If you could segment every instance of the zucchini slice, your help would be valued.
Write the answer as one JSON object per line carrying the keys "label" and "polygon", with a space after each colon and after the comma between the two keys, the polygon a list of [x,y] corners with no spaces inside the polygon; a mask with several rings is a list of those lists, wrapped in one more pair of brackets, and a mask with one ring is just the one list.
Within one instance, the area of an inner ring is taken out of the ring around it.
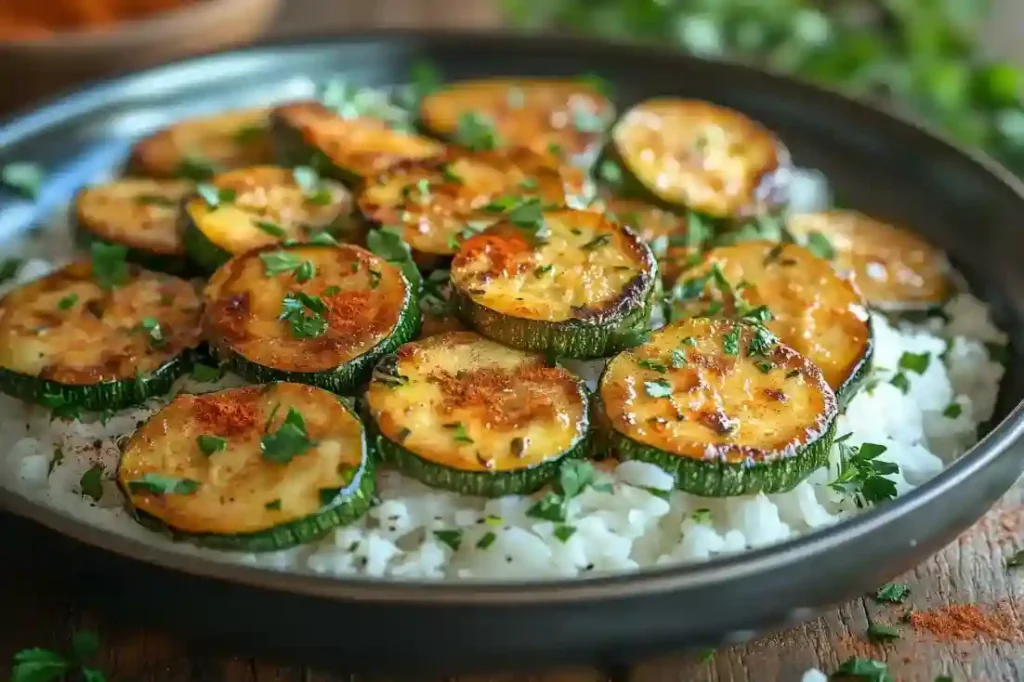
{"label": "zucchini slice", "polygon": [[653,333],[648,341],[613,358],[598,383],[601,402],[611,432],[609,439],[613,453],[621,459],[637,459],[656,464],[675,476],[677,488],[701,496],[725,496],[780,492],[791,489],[813,471],[825,465],[834,435],[838,409],[835,395],[814,363],[787,346],[762,335],[763,328],[734,321],[702,318],[676,322]]}
{"label": "zucchini slice", "polygon": [[540,213],[539,207],[524,203],[507,214],[508,219],[465,241],[451,264],[452,302],[461,319],[483,335],[514,348],[532,351],[544,351],[575,358],[604,357],[635,343],[635,336],[648,328],[658,271],[650,250],[633,232],[595,212],[565,209]]}
{"label": "zucchini slice", "polygon": [[631,187],[673,208],[686,209],[718,219],[733,220],[763,213],[781,204],[789,177],[790,158],[786,149],[771,131],[737,111],[702,101],[671,98],[645,100],[631,109],[613,127],[611,154],[620,164]]}
{"label": "zucchini slice", "polygon": [[402,225],[404,241],[411,247],[418,262],[449,258],[457,251],[461,242],[500,220],[502,204],[535,197],[545,205],[564,206],[583,198],[581,185],[570,187],[558,168],[548,158],[525,149],[470,153],[454,151],[437,160],[401,164],[366,182],[358,193],[357,207],[364,219],[375,225]]}
{"label": "zucchini slice", "polygon": [[201,301],[187,281],[120,263],[124,270],[117,286],[106,288],[95,278],[90,262],[77,262],[11,291],[0,300],[0,390],[14,397],[52,407],[75,407],[97,411],[121,408],[167,392],[178,377],[189,371],[200,340]]}
{"label": "zucchini slice", "polygon": [[354,237],[355,231],[352,216],[352,196],[344,187],[333,181],[320,179],[310,169],[294,170],[273,166],[259,166],[227,172],[216,176],[207,185],[200,185],[200,193],[185,202],[182,218],[184,222],[183,239],[193,260],[206,271],[213,271],[232,256],[257,248],[291,240],[302,241],[308,240],[323,232],[343,238]]}
{"label": "zucchini slice", "polygon": [[263,108],[252,108],[185,120],[171,125],[141,140],[134,145],[128,163],[128,170],[134,174],[160,178],[182,177],[194,180],[203,180],[217,173],[232,169],[268,163],[272,161],[268,122],[268,111]]}
{"label": "zucchini slice", "polygon": [[441,155],[444,151],[443,144],[418,135],[389,128],[386,123],[376,118],[366,117],[343,119],[321,104],[314,102],[301,102],[278,107],[273,114],[276,144],[279,157],[289,163],[303,163],[311,165],[324,174],[346,183],[355,183],[366,177],[372,177],[403,161],[422,160]]}
{"label": "zucchini slice", "polygon": [[801,246],[763,241],[749,241],[715,248],[704,254],[699,264],[683,273],[672,291],[669,318],[704,316],[748,316],[760,306],[765,306],[774,318],[765,322],[768,329],[819,367],[826,380],[845,404],[866,377],[872,353],[872,334],[866,304],[855,286],[848,278],[838,275],[825,260],[818,258]]}
{"label": "zucchini slice", "polygon": [[896,312],[926,309],[942,305],[954,291],[950,278],[951,268],[943,252],[910,231],[888,224],[854,211],[831,211],[820,213],[800,214],[788,217],[787,228],[802,240],[814,239],[815,233],[829,242],[834,253],[833,266],[850,275],[870,305],[883,310]]}
{"label": "zucchini slice", "polygon": [[345,393],[367,378],[376,359],[415,337],[421,320],[416,296],[400,269],[361,248],[349,245],[332,246],[306,244],[280,248],[266,247],[236,257],[215,272],[206,287],[203,327],[215,354],[241,376],[257,383],[276,380],[315,385],[339,393]]}
{"label": "zucchini slice", "polygon": [[77,241],[87,246],[96,240],[128,247],[127,259],[147,267],[179,274],[187,269],[188,257],[179,229],[179,218],[183,199],[194,191],[194,183],[184,180],[158,180],[138,178],[128,178],[106,184],[87,188],[78,193],[74,203],[74,220]]}
{"label": "zucchini slice", "polygon": [[317,388],[296,384],[280,383],[231,389],[200,395],[179,395],[138,429],[124,447],[117,473],[118,482],[136,519],[150,528],[177,539],[220,550],[254,552],[279,550],[319,539],[338,526],[354,522],[369,509],[375,488],[371,460],[362,423],[335,395]]}
{"label": "zucchini slice", "polygon": [[470,332],[452,332],[403,346],[394,354],[380,360],[365,396],[379,455],[403,472],[427,484],[467,494],[493,497],[534,492],[555,477],[564,458],[586,456],[588,426],[587,393],[582,383],[565,368],[545,366],[543,357],[511,349]]}
{"label": "zucchini slice", "polygon": [[586,159],[598,150],[606,130],[614,117],[614,107],[611,101],[601,93],[598,86],[585,80],[530,78],[495,78],[452,83],[424,97],[420,104],[419,116],[422,125],[429,133],[464,147],[479,150],[507,147],[525,147],[540,153],[553,153],[565,160]]}

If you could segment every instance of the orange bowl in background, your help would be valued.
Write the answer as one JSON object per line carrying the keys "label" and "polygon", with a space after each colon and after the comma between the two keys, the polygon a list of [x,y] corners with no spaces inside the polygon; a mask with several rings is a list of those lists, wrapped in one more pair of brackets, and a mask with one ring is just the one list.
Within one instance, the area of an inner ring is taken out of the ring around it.
{"label": "orange bowl in background", "polygon": [[[55,91],[83,81],[151,66],[193,54],[244,44],[261,36],[272,23],[282,0],[193,0],[179,3],[176,7],[109,24],[98,18],[93,26],[80,30],[59,30],[49,35],[35,30],[36,36],[13,39],[0,35],[0,110],[7,111],[25,105]],[[13,0],[13,2],[45,2],[49,0]],[[153,5],[171,5],[165,2]]]}

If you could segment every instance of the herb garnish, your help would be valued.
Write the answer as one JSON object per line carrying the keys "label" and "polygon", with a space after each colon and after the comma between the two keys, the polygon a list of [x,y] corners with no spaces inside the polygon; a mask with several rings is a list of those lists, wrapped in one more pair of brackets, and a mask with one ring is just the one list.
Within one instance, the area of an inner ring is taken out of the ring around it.
{"label": "herb garnish", "polygon": [[166,339],[161,326],[158,320],[152,317],[145,317],[139,323],[138,328],[143,331],[148,335],[150,348],[155,349],[160,349],[165,348],[167,344]]}
{"label": "herb garnish", "polygon": [[667,366],[661,363],[656,362],[649,359],[641,359],[636,362],[640,366],[661,373],[665,373],[667,370]]}
{"label": "herb garnish", "polygon": [[302,339],[319,337],[325,333],[328,327],[328,323],[324,316],[328,308],[318,296],[313,296],[300,292],[288,293],[282,301],[282,312],[279,318],[289,324],[293,337]]}
{"label": "herb garnish", "polygon": [[329,205],[333,200],[333,196],[331,192],[328,188],[324,187],[318,173],[314,168],[307,166],[299,166],[293,169],[293,178],[296,184],[301,190],[307,202],[318,205]]}
{"label": "herb garnish", "polygon": [[671,350],[671,366],[678,369],[684,367],[687,363],[686,355],[682,350],[676,349]]}
{"label": "herb garnish", "polygon": [[456,184],[463,184],[463,179],[455,170],[453,164],[444,164],[442,171],[442,176],[445,181]]}
{"label": "herb garnish", "polygon": [[959,403],[954,401],[949,404],[943,411],[943,416],[951,419],[955,419],[959,417],[962,413],[962,407]]}
{"label": "herb garnish", "polygon": [[17,258],[5,258],[0,264],[0,283],[3,283],[14,278],[17,274],[23,264],[24,260]]}
{"label": "herb garnish", "polygon": [[51,409],[53,418],[59,418],[71,420],[75,420],[80,417],[82,410],[81,406],[69,400],[60,394],[54,394],[44,393],[41,397],[41,403],[45,406]]}
{"label": "herb garnish", "polygon": [[844,675],[857,677],[866,682],[894,682],[894,679],[888,670],[887,665],[883,662],[872,659],[854,657],[845,661],[837,670],[833,675],[833,677]]}
{"label": "herb garnish", "polygon": [[235,201],[237,194],[236,190],[231,188],[219,188],[213,185],[202,183],[196,186],[196,192],[205,202],[211,208],[216,208],[223,204],[229,204]]}
{"label": "herb garnish", "polygon": [[895,498],[897,492],[895,483],[884,476],[899,473],[899,466],[893,463],[876,459],[888,449],[880,444],[864,443],[859,446],[848,446],[845,441],[849,438],[849,433],[834,442],[840,448],[840,472],[838,477],[828,485],[833,489],[839,492],[852,495],[860,508],[868,503],[878,502]]}
{"label": "herb garnish", "polygon": [[480,538],[476,544],[476,548],[483,550],[488,548],[496,541],[497,537],[494,532],[488,531]]}
{"label": "herb garnish", "polygon": [[302,414],[294,408],[289,408],[287,415],[278,430],[261,438],[261,445],[264,458],[279,464],[287,464],[296,456],[301,455],[314,445],[308,435]]}
{"label": "herb garnish", "polygon": [[34,163],[24,162],[13,162],[5,165],[0,173],[0,184],[6,186],[26,198],[33,199],[37,197],[44,180],[44,174],[42,168]]}
{"label": "herb garnish", "polygon": [[902,603],[910,591],[909,585],[902,583],[888,583],[878,588],[874,596],[877,601],[896,603]]}
{"label": "herb garnish", "polygon": [[698,508],[691,514],[691,518],[695,523],[703,525],[710,525],[712,522],[712,515],[710,509],[706,508]]}
{"label": "herb garnish", "polygon": [[644,385],[647,395],[653,398],[658,398],[671,397],[673,390],[672,384],[667,379],[659,379],[652,381],[645,381]]}
{"label": "herb garnish", "polygon": [[95,502],[99,502],[103,495],[102,477],[104,473],[103,465],[95,464],[82,474],[79,482],[82,495],[92,498]]}
{"label": "herb garnish", "polygon": [[276,223],[266,220],[254,220],[254,226],[269,235],[274,237],[281,238],[287,237],[287,231]]}
{"label": "herb garnish", "polygon": [[620,185],[623,180],[623,175],[622,168],[615,162],[611,160],[603,160],[598,168],[598,175],[600,179],[614,187]]}
{"label": "herb garnish", "polygon": [[607,233],[596,235],[596,236],[584,244],[583,244],[581,248],[586,251],[591,251],[609,244],[611,240],[611,235]]}
{"label": "herb garnish", "polygon": [[890,383],[897,388],[904,394],[909,393],[910,385],[908,378],[904,373],[900,372],[893,376]]}
{"label": "herb garnish", "polygon": [[485,151],[492,150],[498,147],[500,143],[493,121],[487,116],[477,112],[466,111],[459,118],[454,139],[457,144],[472,151]]}
{"label": "herb garnish", "polygon": [[124,284],[127,280],[129,271],[126,260],[128,249],[124,246],[104,243],[96,241],[90,247],[91,256],[92,274],[96,282],[105,290],[110,290],[117,286]]}
{"label": "herb garnish", "polygon": [[[402,236],[402,227],[390,226],[371,231],[366,238],[369,250],[389,263],[399,268],[413,288],[417,289],[422,282],[422,276],[412,257],[411,249]],[[371,288],[376,288],[371,281]]]}
{"label": "herb garnish", "polygon": [[812,231],[808,233],[806,247],[812,254],[819,258],[827,260],[833,260],[836,255],[834,247],[826,236],[816,231]]}
{"label": "herb garnish", "polygon": [[701,217],[694,213],[687,214],[687,227],[685,235],[685,246],[691,248],[699,249],[712,235],[712,230],[704,221]]}
{"label": "herb garnish", "polygon": [[66,310],[74,306],[77,301],[78,301],[79,297],[77,293],[70,293],[59,300],[58,304],[58,308],[62,310]]}
{"label": "herb garnish", "polygon": [[735,356],[739,354],[739,344],[741,329],[739,325],[734,325],[730,330],[723,338],[723,352],[727,355]]}
{"label": "herb garnish", "polygon": [[180,494],[185,495],[194,493],[199,487],[199,482],[191,479],[182,478],[150,472],[144,474],[139,480],[130,481],[128,485],[131,492],[146,492],[154,494]]}
{"label": "herb garnish", "polygon": [[869,621],[867,635],[870,640],[875,642],[888,641],[901,638],[901,633],[894,627]]}
{"label": "herb garnish", "polygon": [[312,261],[299,259],[295,254],[282,250],[259,253],[259,257],[263,264],[265,276],[272,277],[289,271],[299,283],[303,283],[313,278],[316,273],[316,268]]}
{"label": "herb garnish", "polygon": [[554,537],[561,541],[563,543],[567,542],[576,532],[576,527],[571,525],[558,525],[553,532]]}
{"label": "herb garnish", "polygon": [[540,278],[553,270],[554,266],[553,264],[546,264],[536,267],[533,273],[535,277]]}
{"label": "herb garnish", "polygon": [[444,424],[444,428],[450,429],[454,430],[453,440],[457,442],[468,443],[472,443],[474,442],[469,436],[465,425],[460,422],[456,422],[454,423]]}
{"label": "herb garnish", "polygon": [[898,363],[899,368],[908,370],[920,374],[924,374],[930,364],[931,354],[927,352],[919,353],[904,352],[901,356]]}
{"label": "herb garnish", "polygon": [[62,678],[78,669],[82,682],[106,682],[105,676],[100,670],[87,666],[85,662],[95,656],[99,648],[99,639],[95,632],[81,629],[73,634],[71,643],[72,655],[68,656],[56,651],[39,648],[24,649],[14,654],[10,682],[53,682]]}
{"label": "herb garnish", "polygon": [[458,551],[461,545],[462,539],[462,530],[437,530],[432,533],[437,539],[454,551]]}
{"label": "herb garnish", "polygon": [[266,510],[277,511],[281,510],[281,499],[275,499],[265,504],[264,507]]}
{"label": "herb garnish", "polygon": [[203,434],[197,437],[197,444],[201,452],[207,456],[211,456],[215,453],[226,449],[227,445],[227,440],[221,437]]}
{"label": "herb garnish", "polygon": [[578,460],[571,460],[562,464],[559,473],[559,478],[554,485],[554,491],[548,493],[527,510],[526,515],[530,517],[556,522],[565,522],[569,500],[581,494],[588,486],[599,492],[611,492],[611,484],[596,482],[595,469],[590,462]]}
{"label": "herb garnish", "polygon": [[216,174],[219,170],[218,166],[210,160],[198,154],[189,154],[184,157],[179,164],[175,172],[175,176],[199,182],[209,179]]}

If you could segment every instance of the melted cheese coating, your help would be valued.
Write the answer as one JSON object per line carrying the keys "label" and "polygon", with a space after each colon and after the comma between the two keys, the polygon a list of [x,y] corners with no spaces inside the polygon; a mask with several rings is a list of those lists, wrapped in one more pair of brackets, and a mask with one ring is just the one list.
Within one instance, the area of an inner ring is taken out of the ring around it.
{"label": "melted cheese coating", "polygon": [[648,100],[629,110],[616,125],[612,135],[618,153],[638,180],[661,199],[702,213],[725,218],[759,212],[766,199],[766,182],[775,171],[788,163],[788,155],[772,132],[739,112],[703,101],[664,98]]}
{"label": "melted cheese coating", "polygon": [[511,349],[470,332],[449,332],[400,347],[393,373],[406,379],[399,385],[374,379],[366,395],[370,411],[384,436],[423,458],[447,467],[467,471],[509,471],[529,468],[561,455],[574,446],[587,432],[587,403],[582,385],[569,371],[559,367],[546,367],[540,356]]}
{"label": "melted cheese coating", "polygon": [[[131,378],[153,372],[181,354],[185,350],[199,345],[201,304],[194,290],[185,280],[130,267],[127,282],[107,292],[92,277],[92,268],[89,262],[78,262],[12,291],[0,301],[0,366],[15,372],[70,385],[84,385]],[[157,343],[141,324],[149,317],[158,324],[164,341]]]}
{"label": "melted cheese coating", "polygon": [[838,413],[835,396],[813,364],[788,347],[778,343],[765,357],[748,355],[754,330],[743,326],[736,337],[736,355],[725,350],[738,323],[702,318],[673,323],[653,333],[648,341],[613,358],[602,377],[599,390],[606,415],[612,427],[630,438],[668,453],[695,459],[723,459],[730,462],[770,460],[794,454],[796,448],[808,444],[825,432]]}
{"label": "melted cheese coating", "polygon": [[[684,273],[681,280],[689,280],[710,275],[715,264],[734,287],[741,286],[740,296],[751,306],[767,305],[776,319],[765,325],[783,341],[819,366],[828,383],[837,391],[860,368],[870,347],[871,332],[868,313],[863,299],[851,281],[836,274],[827,261],[818,258],[802,247],[793,244],[783,245],[765,241],[753,241],[709,250],[700,265]],[[715,282],[710,276],[699,299],[680,302],[680,311],[686,314],[702,314],[716,300],[725,302],[722,314],[731,314],[734,309],[733,302]]]}
{"label": "melted cheese coating", "polygon": [[[324,507],[321,493],[354,486],[353,475],[359,476],[366,456],[366,444],[362,425],[331,393],[315,387],[286,383],[232,389],[204,395],[180,395],[152,417],[130,438],[119,464],[118,479],[136,508],[152,515],[176,530],[194,533],[237,534],[259,532],[320,511]],[[261,438],[278,430],[292,408],[300,412],[309,438],[315,445],[285,463],[272,462],[262,455]],[[186,494],[164,494],[131,488],[129,483],[141,480],[147,473],[197,481],[196,491]],[[224,438],[227,442],[224,449],[204,455],[196,440],[203,435]]]}
{"label": "melted cheese coating", "polygon": [[83,228],[101,239],[158,254],[182,256],[186,254],[178,224],[181,201],[194,190],[193,182],[177,180],[125,179],[103,185],[86,188],[80,192],[75,202],[76,219]]}
{"label": "melted cheese coating", "polygon": [[943,253],[915,234],[852,211],[832,211],[820,213],[796,215],[789,218],[786,224],[793,233],[805,237],[813,232],[821,233],[829,240],[836,253],[832,266],[850,275],[869,304],[884,308],[920,305],[939,305],[949,297],[952,288],[948,278],[950,267]]}
{"label": "melted cheese coating", "polygon": [[515,225],[502,223],[464,243],[452,264],[451,275],[453,285],[477,303],[504,314],[520,318],[553,322],[591,318],[613,309],[638,288],[649,287],[654,265],[650,250],[632,234],[595,212],[563,210],[544,212],[540,244]]}
{"label": "melted cheese coating", "polygon": [[[204,329],[209,340],[219,349],[236,353],[256,364],[284,371],[313,372],[332,370],[371,350],[392,333],[408,303],[410,294],[406,282],[397,268],[359,247],[306,245],[254,251],[235,257],[215,272],[208,283],[205,294]],[[299,292],[319,298],[328,311],[322,315],[329,324],[323,334],[312,338],[297,338],[288,320],[283,318],[285,296]],[[291,254],[298,262],[309,261],[315,268],[315,276],[303,282],[295,270],[268,276],[263,258],[282,253]]]}
{"label": "melted cheese coating", "polygon": [[437,92],[427,95],[421,103],[420,115],[428,129],[446,138],[454,137],[464,114],[471,113],[480,115],[493,124],[500,147],[526,147],[542,154],[554,150],[564,159],[586,154],[600,143],[605,127],[615,115],[612,103],[592,86],[582,81],[551,79],[487,79],[454,83]]}
{"label": "melted cheese coating", "polygon": [[511,196],[519,200],[536,196],[546,205],[566,205],[568,191],[582,192],[582,187],[569,187],[559,170],[547,158],[524,149],[503,152],[451,153],[442,161],[405,165],[386,173],[368,184],[360,193],[358,205],[362,214],[375,223],[385,225],[404,225],[404,240],[416,251],[437,255],[452,255],[465,235],[480,231],[501,219],[501,213],[484,208],[499,198]]}
{"label": "melted cheese coating", "polygon": [[[212,207],[201,196],[190,199],[185,207],[189,217],[210,241],[228,253],[235,254],[263,246],[272,245],[288,239],[302,240],[319,231],[338,232],[346,227],[352,212],[352,198],[347,189],[335,182],[321,179],[319,186],[329,200],[321,203],[315,192],[307,191],[296,182],[292,170],[270,166],[260,166],[217,175],[210,184],[219,189],[234,190],[235,198]],[[270,231],[258,227],[261,221],[271,223]],[[275,227],[285,231],[283,237],[272,233]]]}
{"label": "melted cheese coating", "polygon": [[222,171],[272,162],[273,155],[270,144],[268,126],[268,110],[260,108],[234,111],[205,117],[189,119],[172,125],[142,140],[134,147],[130,163],[145,175],[157,177],[173,177],[179,175],[182,164],[190,159],[207,162]]}

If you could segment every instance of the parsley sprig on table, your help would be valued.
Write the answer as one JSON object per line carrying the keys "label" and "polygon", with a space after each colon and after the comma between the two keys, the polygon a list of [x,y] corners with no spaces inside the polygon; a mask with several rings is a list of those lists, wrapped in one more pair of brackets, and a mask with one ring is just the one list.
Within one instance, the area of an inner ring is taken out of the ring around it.
{"label": "parsley sprig on table", "polygon": [[852,434],[846,434],[834,442],[840,448],[840,471],[838,477],[828,485],[831,489],[852,496],[858,507],[895,498],[897,493],[895,483],[885,476],[899,472],[899,466],[894,463],[877,459],[887,450],[885,446],[873,443],[864,443],[859,446],[850,446],[846,442]]}
{"label": "parsley sprig on table", "polygon": [[81,630],[74,633],[72,637],[70,655],[57,651],[41,648],[28,648],[15,653],[11,670],[10,682],[54,682],[64,679],[69,674],[77,672],[82,682],[106,682],[106,676],[98,669],[88,666],[87,662],[95,656],[99,648],[99,639],[95,632],[85,630]]}

